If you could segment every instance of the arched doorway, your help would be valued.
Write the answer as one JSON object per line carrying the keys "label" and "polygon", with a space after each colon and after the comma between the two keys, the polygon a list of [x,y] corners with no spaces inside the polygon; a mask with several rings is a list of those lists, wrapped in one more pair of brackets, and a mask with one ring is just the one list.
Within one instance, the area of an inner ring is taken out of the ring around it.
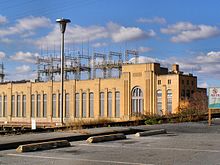
{"label": "arched doorway", "polygon": [[138,115],[143,114],[144,110],[143,112],[143,94],[142,90],[138,87],[135,87],[132,91],[132,115]]}

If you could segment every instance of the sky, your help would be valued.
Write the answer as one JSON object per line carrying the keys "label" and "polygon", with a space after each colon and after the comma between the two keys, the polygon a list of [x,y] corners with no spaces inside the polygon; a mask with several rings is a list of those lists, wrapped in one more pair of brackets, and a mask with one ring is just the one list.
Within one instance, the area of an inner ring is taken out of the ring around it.
{"label": "sky", "polygon": [[220,16],[219,12],[220,0],[186,0],[182,1],[178,0],[46,0],[15,0],[11,1],[5,0],[0,0],[0,61],[4,64],[6,76],[5,81],[29,79],[33,80],[37,77],[36,70],[37,72],[36,58],[39,56],[59,55],[60,47],[60,31],[59,26],[56,22],[56,18],[67,18],[72,21],[67,26],[65,34],[65,53],[78,52],[94,52],[107,53],[110,51],[124,52],[126,49],[139,50],[140,62],[159,62],[164,67],[170,67],[175,63],[180,65],[180,70],[188,73],[192,73],[198,77],[198,86],[203,87],[220,86]]}

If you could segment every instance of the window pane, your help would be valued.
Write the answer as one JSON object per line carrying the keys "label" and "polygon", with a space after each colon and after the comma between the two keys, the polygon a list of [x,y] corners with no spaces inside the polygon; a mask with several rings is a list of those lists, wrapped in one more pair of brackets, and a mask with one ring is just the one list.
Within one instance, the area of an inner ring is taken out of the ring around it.
{"label": "window pane", "polygon": [[79,93],[76,93],[75,96],[75,117],[78,118],[79,118]]}
{"label": "window pane", "polygon": [[15,111],[15,97],[16,96],[12,95],[12,106],[11,104],[12,108],[11,106],[12,112],[12,117],[15,117],[16,116]]}
{"label": "window pane", "polygon": [[116,92],[115,95],[116,93],[116,116],[117,118],[120,117],[120,92]]}
{"label": "window pane", "polygon": [[112,92],[108,92],[108,111],[107,115],[108,117],[112,117]]}
{"label": "window pane", "polygon": [[23,95],[22,98],[22,117],[26,117],[26,95]]}
{"label": "window pane", "polygon": [[136,111],[136,107],[135,102],[136,104],[136,99],[132,99],[132,113],[133,115]]}
{"label": "window pane", "polygon": [[35,117],[35,95],[31,95],[31,117]]}
{"label": "window pane", "polygon": [[21,99],[20,95],[17,95],[17,117],[21,117]]}
{"label": "window pane", "polygon": [[2,96],[0,94],[0,117],[2,117],[2,111],[3,113],[2,108]]}
{"label": "window pane", "polygon": [[4,100],[3,111],[3,117],[6,117],[7,115],[7,96],[4,96]]}
{"label": "window pane", "polygon": [[86,93],[82,93],[82,117],[85,118],[86,118]]}
{"label": "window pane", "polygon": [[52,97],[52,117],[55,118],[56,116],[56,94],[53,94]]}
{"label": "window pane", "polygon": [[61,110],[60,112],[61,106],[61,94],[58,94],[58,117],[60,117],[60,116]]}
{"label": "window pane", "polygon": [[89,114],[91,118],[94,117],[94,95],[91,91],[89,98],[90,98],[89,104],[89,108],[90,112]]}
{"label": "window pane", "polygon": [[69,94],[66,94],[65,97],[66,101],[65,99],[65,117],[68,118],[69,116]]}
{"label": "window pane", "polygon": [[190,98],[190,90],[187,90],[186,93],[187,98]]}
{"label": "window pane", "polygon": [[157,114],[159,115],[163,115],[162,108],[162,92],[163,91],[159,90],[157,92]]}
{"label": "window pane", "polygon": [[40,117],[41,114],[40,113],[41,108],[40,110],[41,101],[40,98],[41,100],[40,94],[37,94],[37,117]]}
{"label": "window pane", "polygon": [[104,92],[101,92],[100,95],[100,117],[104,117]]}
{"label": "window pane", "polygon": [[43,97],[43,116],[44,118],[47,117],[47,94],[44,94]]}
{"label": "window pane", "polygon": [[141,89],[137,87],[135,89],[134,87],[132,94],[133,94],[132,97],[132,115],[136,115],[140,113],[143,113],[143,100],[144,102],[143,97],[143,93]]}
{"label": "window pane", "polygon": [[172,92],[173,91],[169,90],[167,92],[167,109],[168,113],[172,113]]}

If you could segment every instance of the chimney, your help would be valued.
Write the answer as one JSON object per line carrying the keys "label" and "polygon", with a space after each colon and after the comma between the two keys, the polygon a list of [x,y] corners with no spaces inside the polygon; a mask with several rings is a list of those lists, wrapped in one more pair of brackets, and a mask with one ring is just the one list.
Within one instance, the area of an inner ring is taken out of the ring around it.
{"label": "chimney", "polygon": [[179,65],[177,64],[173,64],[172,67],[172,72],[177,73],[179,73]]}

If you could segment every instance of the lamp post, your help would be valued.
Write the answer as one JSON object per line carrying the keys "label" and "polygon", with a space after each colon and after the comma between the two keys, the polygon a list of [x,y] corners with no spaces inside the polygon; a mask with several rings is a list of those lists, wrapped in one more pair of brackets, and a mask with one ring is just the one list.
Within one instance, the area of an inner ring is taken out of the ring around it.
{"label": "lamp post", "polygon": [[61,92],[61,96],[60,100],[61,98],[60,109],[60,115],[61,125],[63,125],[63,101],[64,95],[63,97],[64,89],[64,35],[66,28],[66,24],[70,22],[72,22],[68,19],[60,18],[62,19],[56,19],[56,22],[60,24],[61,38],[61,81],[60,88]]}

